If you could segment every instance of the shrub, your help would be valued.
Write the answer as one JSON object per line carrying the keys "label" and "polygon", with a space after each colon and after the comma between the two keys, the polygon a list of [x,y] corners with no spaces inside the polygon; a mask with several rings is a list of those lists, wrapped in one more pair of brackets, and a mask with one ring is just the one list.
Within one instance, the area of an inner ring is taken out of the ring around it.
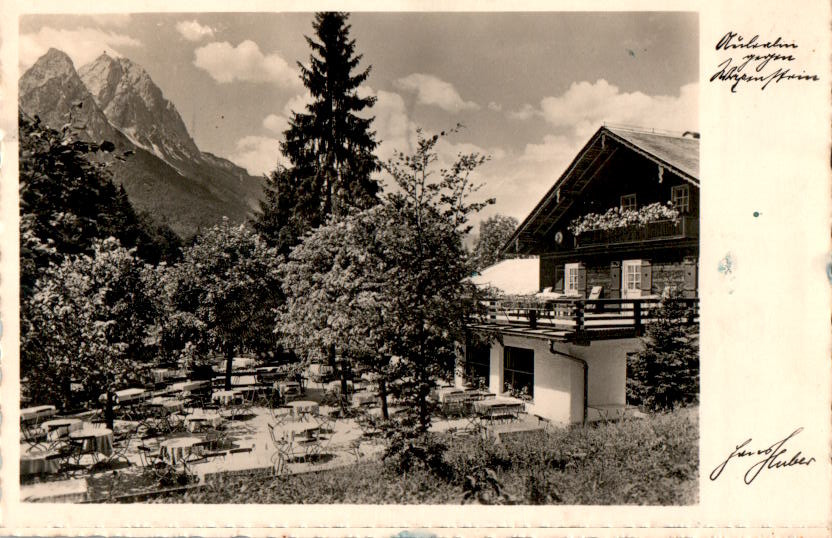
{"label": "shrub", "polygon": [[699,386],[699,361],[697,337],[695,331],[688,323],[691,312],[687,306],[670,297],[662,300],[655,320],[648,326],[646,342],[642,351],[628,359],[627,399],[632,403],[653,410],[669,410],[679,405],[686,405],[698,402]]}

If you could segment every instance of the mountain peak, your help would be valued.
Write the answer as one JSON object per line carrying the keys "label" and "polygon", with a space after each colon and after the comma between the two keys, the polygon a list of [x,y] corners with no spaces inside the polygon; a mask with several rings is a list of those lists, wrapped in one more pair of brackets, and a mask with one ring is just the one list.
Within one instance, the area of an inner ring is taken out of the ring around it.
{"label": "mountain peak", "polygon": [[47,72],[54,76],[63,76],[75,74],[75,68],[71,59],[67,54],[60,50],[55,48],[50,48],[44,55],[40,57],[30,69],[36,72]]}
{"label": "mountain peak", "polygon": [[110,122],[138,145],[148,150],[177,169],[181,169],[184,161],[202,161],[202,156],[175,107],[164,96],[161,90],[153,81],[148,73],[138,64],[124,57],[113,58],[103,55],[91,63],[80,68],[79,75]]}

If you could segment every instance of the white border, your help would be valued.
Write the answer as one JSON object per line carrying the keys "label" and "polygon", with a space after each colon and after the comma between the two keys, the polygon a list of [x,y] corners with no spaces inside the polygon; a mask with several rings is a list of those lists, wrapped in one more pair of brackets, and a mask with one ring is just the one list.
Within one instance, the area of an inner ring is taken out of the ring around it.
{"label": "white border", "polygon": [[[604,507],[344,506],[20,505],[17,485],[18,372],[17,367],[17,192],[16,188],[17,14],[43,12],[310,11],[311,6],[298,2],[190,2],[113,0],[106,2],[5,2],[0,30],[2,41],[2,194],[2,344],[2,516],[4,524],[27,534],[173,534],[226,535],[242,527],[249,536],[273,529],[295,529],[291,534],[338,535],[392,534],[403,528],[432,527],[440,534],[631,534],[752,535],[773,533],[826,534],[830,515],[830,299],[826,268],[829,261],[830,164],[830,8],[827,1],[803,2],[800,7],[772,0],[723,4],[671,1],[498,3],[494,2],[316,2],[314,9],[464,11],[539,10],[621,10],[698,11],[700,15],[700,71],[702,243],[700,259],[702,385],[700,467],[700,505],[688,507]],[[714,50],[714,44],[727,30],[797,40],[799,66],[822,77],[821,83],[781,85],[762,92],[751,87],[731,95],[725,86],[707,83],[724,53]],[[707,480],[711,467],[745,437],[772,441],[803,425],[800,447],[820,460],[810,468],[768,474],[747,488],[736,471],[715,482]],[[732,274],[717,272],[719,261],[730,252],[735,262]]]}

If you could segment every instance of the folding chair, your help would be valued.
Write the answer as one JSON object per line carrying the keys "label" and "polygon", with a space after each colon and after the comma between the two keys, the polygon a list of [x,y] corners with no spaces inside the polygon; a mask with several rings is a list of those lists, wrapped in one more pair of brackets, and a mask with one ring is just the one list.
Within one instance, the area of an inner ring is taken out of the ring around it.
{"label": "folding chair", "polygon": [[270,436],[275,452],[271,457],[271,461],[277,475],[288,474],[288,465],[293,461],[294,455],[294,441],[292,436],[278,436],[272,424],[267,424]]}

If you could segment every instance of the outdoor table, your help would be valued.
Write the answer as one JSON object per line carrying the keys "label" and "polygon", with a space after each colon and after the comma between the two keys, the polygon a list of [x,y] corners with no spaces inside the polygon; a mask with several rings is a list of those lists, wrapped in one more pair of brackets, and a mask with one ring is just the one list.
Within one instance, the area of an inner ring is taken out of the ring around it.
{"label": "outdoor table", "polygon": [[448,395],[455,394],[464,394],[464,390],[460,388],[452,387],[441,387],[435,390],[435,397],[439,403],[445,403]]}
{"label": "outdoor table", "polygon": [[248,368],[255,366],[256,362],[255,358],[245,357],[236,357],[232,359],[232,370]]}
{"label": "outdoor table", "polygon": [[79,430],[83,428],[83,423],[80,419],[74,418],[59,418],[57,419],[52,419],[42,423],[41,427],[47,432],[47,439],[50,441],[54,441],[67,436],[71,433]]}
{"label": "outdoor table", "polygon": [[472,390],[470,391],[465,391],[465,395],[468,400],[472,402],[488,399],[496,398],[496,394],[483,390]]}
{"label": "outdoor table", "polygon": [[177,371],[172,369],[166,368],[156,368],[151,370],[151,374],[155,383],[160,383],[164,381],[177,375]]}
{"label": "outdoor table", "polygon": [[185,403],[181,400],[174,398],[155,397],[146,402],[149,406],[161,408],[170,413],[171,413],[183,410]]}
{"label": "outdoor table", "polygon": [[59,471],[60,463],[59,459],[54,457],[57,453],[55,451],[34,449],[25,450],[21,445],[20,462],[20,467],[19,472],[21,476],[36,474],[54,474]]}
{"label": "outdoor table", "polygon": [[318,413],[319,409],[319,403],[312,401],[297,400],[286,404],[293,409],[293,414],[296,418],[303,419],[308,415]]}
{"label": "outdoor table", "polygon": [[524,408],[524,401],[515,398],[499,397],[492,398],[486,399],[473,402],[474,410],[479,414],[487,413],[492,407],[502,407],[518,411],[522,411]]}
{"label": "outdoor table", "polygon": [[86,425],[82,429],[68,433],[70,440],[74,441],[80,444],[80,453],[85,454],[90,453],[108,455],[112,454],[113,448],[113,433],[111,429],[105,428],[93,428]]}
{"label": "outdoor table", "polygon": [[254,385],[249,386],[237,387],[231,391],[239,395],[240,399],[247,400],[252,400],[259,388],[258,386]]}
{"label": "outdoor table", "polygon": [[238,392],[234,390],[220,390],[222,391],[217,391],[212,394],[212,401],[218,403],[222,405],[228,405],[242,400],[242,395]]}
{"label": "outdoor table", "polygon": [[196,381],[187,381],[179,382],[172,384],[170,388],[174,392],[191,392],[203,388],[210,386],[211,380],[198,380]]}
{"label": "outdoor table", "polygon": [[[129,388],[127,389],[123,389],[115,392],[113,398],[113,402],[117,404],[128,404],[144,398],[146,395],[146,390],[142,388]],[[100,395],[99,401],[104,402],[107,398],[107,394],[105,393]]]}
{"label": "outdoor table", "polygon": [[301,386],[299,382],[293,381],[283,381],[279,382],[276,382],[275,385],[280,392],[281,396],[285,397],[289,395],[299,395],[301,392]]}
{"label": "outdoor table", "polygon": [[378,397],[374,392],[367,391],[363,392],[357,392],[353,394],[353,400],[355,404],[361,406],[370,404],[376,401]]}
{"label": "outdoor table", "polygon": [[[341,394],[341,380],[333,381],[326,384],[326,390],[333,393],[337,394]],[[354,392],[354,385],[351,380],[347,380],[347,388],[348,392]]]}
{"label": "outdoor table", "polygon": [[289,428],[295,436],[301,437],[307,441],[312,441],[316,440],[316,435],[320,430],[320,425],[313,423],[307,423],[303,424],[297,424]]}
{"label": "outdoor table", "polygon": [[22,422],[38,421],[44,418],[53,416],[57,411],[55,405],[42,405],[40,406],[30,407],[21,409],[20,416]]}
{"label": "outdoor table", "polygon": [[198,437],[179,437],[166,440],[160,443],[160,454],[162,459],[174,465],[181,463],[186,463],[193,457],[197,457],[201,456],[205,441]]}
{"label": "outdoor table", "polygon": [[215,429],[219,427],[223,422],[223,418],[218,414],[209,414],[202,412],[196,412],[184,418],[184,422],[186,429],[191,432],[195,432],[201,429],[205,426],[209,426]]}

